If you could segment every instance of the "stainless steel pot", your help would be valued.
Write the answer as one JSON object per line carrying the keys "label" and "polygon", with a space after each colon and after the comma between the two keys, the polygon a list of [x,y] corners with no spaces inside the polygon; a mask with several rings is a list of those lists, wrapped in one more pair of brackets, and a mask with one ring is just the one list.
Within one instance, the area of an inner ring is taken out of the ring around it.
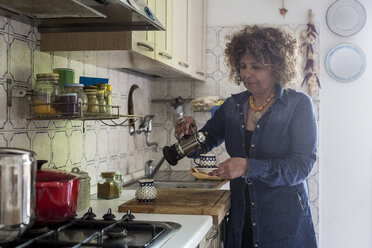
{"label": "stainless steel pot", "polygon": [[0,148],[0,243],[9,242],[14,240],[18,237],[25,231],[27,227],[33,225],[34,215],[34,206],[35,202],[34,193],[34,187],[36,168],[35,153],[31,151],[13,148]]}

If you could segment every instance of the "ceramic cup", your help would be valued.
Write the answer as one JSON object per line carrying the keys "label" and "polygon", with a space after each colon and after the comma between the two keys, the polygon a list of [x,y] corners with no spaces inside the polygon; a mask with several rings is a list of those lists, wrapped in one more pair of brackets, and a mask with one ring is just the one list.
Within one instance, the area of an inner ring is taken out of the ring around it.
{"label": "ceramic cup", "polygon": [[[216,156],[213,154],[200,154],[200,157],[194,159],[195,164],[199,165],[196,167],[198,168],[215,168],[217,167],[217,163]],[[197,161],[198,160],[200,161]]]}
{"label": "ceramic cup", "polygon": [[135,193],[136,197],[139,202],[152,202],[156,199],[157,193],[157,191],[154,184],[154,180],[152,179],[140,179],[139,181],[138,179],[139,185],[139,186]]}

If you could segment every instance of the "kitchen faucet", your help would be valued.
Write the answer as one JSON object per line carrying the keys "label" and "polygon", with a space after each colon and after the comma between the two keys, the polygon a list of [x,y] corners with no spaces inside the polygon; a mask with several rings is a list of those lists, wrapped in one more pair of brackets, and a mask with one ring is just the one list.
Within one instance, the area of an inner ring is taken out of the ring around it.
{"label": "kitchen faucet", "polygon": [[155,151],[158,152],[159,150],[158,143],[156,142],[150,142],[150,135],[152,131],[152,121],[155,115],[145,115],[143,119],[143,121],[140,125],[137,131],[133,130],[135,129],[130,129],[130,134],[132,135],[135,133],[139,134],[143,132],[145,133],[146,141],[146,145],[150,147],[153,146]]}
{"label": "kitchen faucet", "polygon": [[155,175],[160,168],[163,163],[165,159],[165,157],[163,156],[155,167],[154,169],[152,166],[152,164],[153,160],[148,160],[145,165],[145,176],[148,178],[154,178]]}

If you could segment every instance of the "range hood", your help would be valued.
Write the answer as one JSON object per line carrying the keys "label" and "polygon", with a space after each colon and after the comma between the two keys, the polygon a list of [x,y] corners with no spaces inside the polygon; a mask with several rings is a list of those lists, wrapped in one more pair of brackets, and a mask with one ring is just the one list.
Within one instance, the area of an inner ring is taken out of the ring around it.
{"label": "range hood", "polygon": [[26,19],[34,19],[39,32],[44,33],[73,32],[116,31],[147,30],[165,30],[164,26],[161,24],[142,0],[0,0],[0,8],[6,11],[6,15],[21,21]]}

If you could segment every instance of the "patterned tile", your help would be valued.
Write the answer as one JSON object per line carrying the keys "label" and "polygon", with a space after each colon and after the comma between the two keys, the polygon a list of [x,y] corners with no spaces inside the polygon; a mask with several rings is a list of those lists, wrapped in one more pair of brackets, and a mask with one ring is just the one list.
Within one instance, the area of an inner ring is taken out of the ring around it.
{"label": "patterned tile", "polygon": [[37,156],[35,157],[39,160],[44,160],[51,161],[51,138],[48,132],[49,131],[38,131],[32,141],[32,150],[36,152]]}
{"label": "patterned tile", "polygon": [[32,39],[32,30],[33,30],[31,25],[22,22],[16,21],[18,20],[8,19],[10,20],[9,24],[10,23],[9,33],[12,35],[26,39]]}
{"label": "patterned tile", "polygon": [[107,159],[109,142],[109,138],[108,133],[106,128],[101,128],[99,131],[97,138],[97,142],[98,154],[100,160],[103,159]]}
{"label": "patterned tile", "polygon": [[13,133],[8,133],[12,135],[12,136],[9,140],[9,147],[19,148],[24,149],[30,150],[31,148],[31,141],[27,133],[28,132],[15,132]]}
{"label": "patterned tile", "polygon": [[[29,103],[27,98],[25,97],[21,98],[17,98],[13,97],[12,100],[12,105],[9,109],[9,121],[14,129],[26,129],[29,122],[27,119],[28,118],[30,113],[30,109],[28,105]],[[25,87],[14,87],[16,88],[20,88],[26,90],[28,89]]]}
{"label": "patterned tile", "polygon": [[87,162],[92,162],[95,160],[97,149],[97,136],[94,129],[90,129],[86,131],[84,139],[84,144],[85,158]]}
{"label": "patterned tile", "polygon": [[191,97],[192,95],[192,85],[191,81],[175,81],[177,82],[172,82],[171,87],[171,92],[170,90],[171,95],[169,96],[174,99],[178,97],[182,97],[183,99],[187,99]]}
{"label": "patterned tile", "polygon": [[5,88],[5,86],[4,82],[0,82],[0,106],[4,106],[0,108],[0,130],[4,129],[8,114],[7,109],[7,96]]}
{"label": "patterned tile", "polygon": [[8,33],[8,18],[4,17],[5,16],[0,16],[0,32],[7,33]]}
{"label": "patterned tile", "polygon": [[34,45],[31,41],[26,40],[15,37],[10,36],[12,39],[9,41],[10,45],[9,49],[11,57],[10,60],[10,71],[13,79],[16,82],[28,83],[31,79],[32,69],[32,52]]}
{"label": "patterned tile", "polygon": [[55,131],[54,136],[52,136],[52,150],[53,166],[55,166],[58,168],[65,167],[68,159],[69,159],[70,150],[69,147],[69,140],[66,131],[62,130],[60,131]]}
{"label": "patterned tile", "polygon": [[8,71],[8,38],[6,34],[2,33],[0,33],[0,72],[0,79],[5,79],[6,74]]}
{"label": "patterned tile", "polygon": [[80,163],[81,163],[83,156],[84,152],[83,139],[83,135],[81,129],[77,130],[72,130],[71,135],[69,136],[70,158],[72,165],[76,165]]}
{"label": "patterned tile", "polygon": [[7,139],[6,141],[4,133],[0,133],[0,147],[7,147]]}

